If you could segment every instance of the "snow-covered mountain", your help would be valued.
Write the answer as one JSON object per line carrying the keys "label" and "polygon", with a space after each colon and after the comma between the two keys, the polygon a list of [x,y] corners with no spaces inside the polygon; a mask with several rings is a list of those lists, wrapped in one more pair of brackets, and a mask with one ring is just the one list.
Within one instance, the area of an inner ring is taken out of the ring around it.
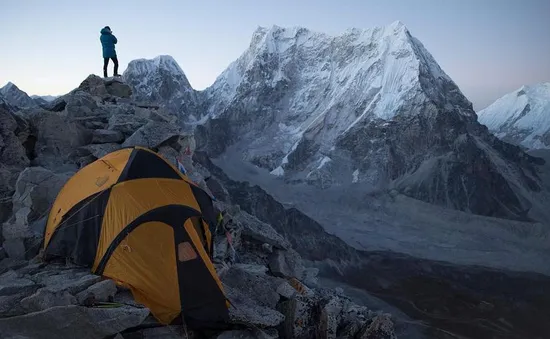
{"label": "snow-covered mountain", "polygon": [[505,141],[530,149],[540,149],[545,148],[550,149],[550,82],[546,82],[530,86],[523,86],[519,89],[511,93],[505,95],[483,110],[478,113],[479,118],[479,122],[485,125],[498,137]]}
{"label": "snow-covered mountain", "polygon": [[[183,114],[187,121],[202,120],[195,134],[199,147],[213,155],[251,163],[297,185],[305,183],[324,188],[353,184],[370,189],[395,189],[409,196],[432,203],[478,214],[526,219],[535,209],[532,196],[542,189],[535,167],[542,161],[523,153],[518,147],[501,142],[479,123],[471,104],[423,46],[400,21],[387,26],[363,30],[351,29],[338,36],[331,36],[304,28],[260,27],[254,33],[249,48],[221,74],[212,86],[202,92],[193,92],[183,73],[173,59],[165,57],[136,61],[124,75],[140,99],[159,102],[159,92],[169,108]],[[192,109],[180,109],[190,102],[197,103]]]}
{"label": "snow-covered mountain", "polygon": [[162,55],[152,59],[140,59],[131,61],[123,74],[124,81],[132,87],[134,99],[157,104],[163,107],[169,111],[178,115],[185,121],[194,121],[200,119],[200,115],[203,110],[199,108],[199,102],[197,94],[193,89],[184,73],[178,64],[171,56]]}
{"label": "snow-covered mountain", "polygon": [[33,108],[38,107],[37,103],[25,92],[19,89],[16,85],[9,81],[4,87],[0,88],[0,93],[4,98],[4,100],[12,106],[20,108]]}
{"label": "snow-covered mountain", "polygon": [[305,182],[324,187],[354,183],[370,188],[394,188],[405,194],[428,202],[485,215],[525,218],[531,208],[531,194],[541,187],[533,165],[539,161],[498,140],[479,124],[471,104],[423,46],[400,21],[387,26],[364,30],[352,29],[338,36],[331,36],[301,28],[259,28],[254,34],[249,49],[225,71],[205,93],[208,101],[208,111],[212,119],[201,132],[209,135],[207,148],[214,156],[229,152],[293,183]]}

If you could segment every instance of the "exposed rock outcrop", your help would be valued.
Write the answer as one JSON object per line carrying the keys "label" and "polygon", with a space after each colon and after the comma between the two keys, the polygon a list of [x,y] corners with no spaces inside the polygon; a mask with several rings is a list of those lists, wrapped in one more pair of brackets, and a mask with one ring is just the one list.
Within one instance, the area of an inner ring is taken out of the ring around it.
{"label": "exposed rock outcrop", "polygon": [[[173,164],[178,157],[183,162],[190,178],[207,190],[217,181],[202,165],[192,160],[196,144],[192,131],[174,124],[160,110],[128,100],[131,91],[124,83],[90,76],[75,90],[59,99],[51,110],[37,109],[24,111],[24,121],[7,112],[1,116],[8,122],[2,125],[1,135],[7,142],[0,155],[11,158],[9,175],[16,175],[11,200],[13,211],[2,226],[2,244],[0,251],[0,337],[61,337],[102,338],[109,336],[144,338],[186,332],[179,326],[160,327],[149,315],[149,310],[136,303],[126,289],[117,286],[113,281],[91,274],[89,268],[73,266],[69,263],[44,263],[38,254],[43,235],[45,218],[52,202],[63,185],[78,169],[112,151],[122,147],[139,145],[155,149]],[[345,301],[334,294],[316,289],[316,270],[307,268],[300,256],[293,248],[293,241],[275,227],[242,210],[228,199],[216,200],[216,206],[225,212],[224,224],[214,236],[214,262],[231,304],[229,331],[213,333],[213,337],[230,338],[245,336],[268,338],[288,338],[318,333],[327,338],[335,338],[336,328],[345,319],[339,314],[315,312],[335,299]],[[355,323],[358,334],[364,318],[352,317],[346,322]],[[23,144],[30,134],[35,138],[31,151]],[[227,189],[220,184],[214,189],[219,199]],[[114,308],[101,308],[106,302]]]}

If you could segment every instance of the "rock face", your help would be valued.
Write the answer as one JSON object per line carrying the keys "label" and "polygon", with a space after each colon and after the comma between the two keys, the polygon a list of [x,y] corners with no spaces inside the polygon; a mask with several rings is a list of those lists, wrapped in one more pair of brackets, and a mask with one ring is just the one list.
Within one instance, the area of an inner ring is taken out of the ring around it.
{"label": "rock face", "polygon": [[273,174],[295,183],[305,182],[324,188],[336,185],[355,183],[376,189],[395,189],[408,196],[431,203],[477,214],[527,220],[532,198],[530,194],[542,190],[536,169],[540,161],[496,139],[477,120],[471,104],[418,40],[414,38],[403,24],[397,22],[388,26],[366,30],[352,30],[335,37],[305,29],[261,28],[254,33],[249,49],[225,71],[205,93],[209,115],[225,127],[217,128],[215,123],[205,124],[204,128],[209,136],[222,133],[223,137],[209,137],[220,143],[206,145],[210,155],[220,155],[232,144],[231,157],[236,157],[267,169]]}
{"label": "rock face", "polygon": [[527,149],[550,149],[550,82],[527,86],[523,86],[519,89],[500,98],[492,104],[478,113],[479,122],[485,125],[498,137],[503,140]]}
{"label": "rock face", "polygon": [[131,61],[123,74],[124,81],[129,84],[133,90],[133,97],[138,101],[142,101],[159,104],[175,114],[182,122],[199,120],[201,118],[200,103],[197,94],[192,88],[187,79],[184,73],[172,57],[164,55],[151,60],[141,59]]}
{"label": "rock face", "polygon": [[30,97],[29,97],[27,93],[21,90],[13,83],[10,82],[0,89],[0,94],[9,105],[22,109],[30,108],[34,108],[38,107],[35,101]]}
{"label": "rock face", "polygon": [[38,247],[41,242],[44,222],[50,207],[62,186],[69,178],[73,172],[62,174],[55,174],[49,170],[39,167],[31,167],[22,171],[17,180],[15,187],[15,192],[12,199],[13,203],[13,216],[2,225],[2,235],[4,240],[2,245],[8,256],[17,259],[29,259],[38,253]]}
{"label": "rock face", "polygon": [[9,198],[13,193],[18,173],[24,168],[30,164],[24,144],[26,140],[26,134],[24,128],[26,124],[23,120],[1,107],[0,108],[0,224],[8,217],[11,212],[11,201]]}

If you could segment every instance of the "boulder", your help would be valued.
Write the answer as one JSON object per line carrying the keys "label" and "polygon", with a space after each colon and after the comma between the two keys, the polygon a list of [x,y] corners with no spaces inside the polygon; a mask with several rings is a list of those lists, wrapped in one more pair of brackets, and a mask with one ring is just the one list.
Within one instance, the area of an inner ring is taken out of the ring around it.
{"label": "boulder", "polygon": [[77,294],[78,303],[84,305],[91,305],[97,302],[104,302],[112,300],[117,292],[117,286],[113,280],[108,279],[99,282],[89,287],[85,290]]}
{"label": "boulder", "polygon": [[80,125],[70,121],[58,114],[42,110],[43,111],[35,111],[29,119],[34,130],[37,132],[34,150],[36,157],[33,161],[35,165],[41,166],[57,170],[68,161],[68,156],[73,149],[88,144],[91,140],[91,132]]}
{"label": "boulder", "polygon": [[373,318],[372,321],[365,325],[363,329],[360,332],[358,336],[359,339],[398,339],[395,333],[394,324],[389,314],[381,314]]}
{"label": "boulder", "polygon": [[132,94],[132,89],[126,84],[119,79],[117,78],[112,78],[105,81],[104,82],[104,86],[108,94],[116,97],[125,98],[130,98]]}
{"label": "boulder", "polygon": [[0,319],[0,338],[26,338],[41,339],[52,338],[52,333],[58,338],[101,339],[121,332],[126,329],[140,325],[149,314],[149,310],[145,308],[135,308],[126,306],[115,308],[89,308],[80,306],[70,305],[68,306],[57,306],[41,311],[13,317]]}
{"label": "boulder", "polygon": [[118,143],[121,143],[124,139],[124,135],[119,131],[111,130],[97,129],[93,131],[92,136],[92,144]]}
{"label": "boulder", "polygon": [[[9,317],[23,314],[26,312],[21,305],[21,300],[27,296],[23,293],[16,294],[3,296],[0,296],[0,318],[5,317]],[[0,336],[1,339],[1,333]]]}
{"label": "boulder", "polygon": [[280,303],[277,308],[284,316],[284,322],[281,326],[280,331],[284,338],[314,338],[316,333],[315,315],[317,303],[316,299],[300,296],[296,296],[295,298]]}
{"label": "boulder", "polygon": [[229,308],[230,321],[236,324],[240,324],[252,327],[256,326],[259,327],[274,327],[280,324],[285,318],[283,314],[273,309],[259,305],[252,299],[245,294],[234,288],[224,285],[224,290],[227,296],[231,301],[233,305]]}
{"label": "boulder", "polygon": [[291,299],[292,298],[297,294],[297,290],[293,287],[286,281],[282,281],[277,287],[276,292],[283,297],[287,299]]}
{"label": "boulder", "polygon": [[272,308],[275,308],[280,298],[279,294],[276,291],[277,286],[281,283],[280,279],[263,274],[256,274],[248,272],[240,268],[233,266],[222,276],[222,281],[226,284],[246,295],[260,305]]}
{"label": "boulder", "polygon": [[302,279],[305,269],[303,265],[300,257],[298,253],[291,249],[287,250],[276,250],[270,255],[269,260],[269,267],[273,275],[280,277],[294,277],[298,279]]}
{"label": "boulder", "polygon": [[0,296],[5,296],[12,295],[16,294],[29,295],[35,292],[41,286],[30,279],[24,278],[19,274],[11,269],[10,271],[6,272],[0,276]]}
{"label": "boulder", "polygon": [[123,147],[136,146],[140,146],[150,148],[158,148],[164,145],[171,145],[177,143],[182,135],[182,130],[173,124],[164,123],[155,121],[151,121],[140,128],[129,137],[126,140],[122,145]]}
{"label": "boulder", "polygon": [[130,136],[143,126],[147,124],[149,120],[145,118],[136,116],[132,114],[117,114],[111,116],[108,121],[108,125],[107,129],[122,132],[125,137],[129,137]]}
{"label": "boulder", "polygon": [[33,312],[45,310],[52,307],[59,306],[73,305],[77,304],[77,299],[67,291],[63,291],[53,292],[43,288],[42,288],[33,294],[21,300],[21,307],[27,312]]}
{"label": "boulder", "polygon": [[21,268],[17,269],[17,273],[24,276],[27,275],[34,275],[42,271],[46,266],[46,264],[42,262],[34,262],[30,261],[29,264]]}
{"label": "boulder", "polygon": [[89,287],[101,280],[101,277],[84,272],[66,271],[58,274],[43,277],[40,281],[41,284],[45,285],[44,289],[53,293],[56,293],[66,291],[71,294],[76,295],[80,292],[85,290]]}
{"label": "boulder", "polygon": [[78,89],[92,96],[105,97],[109,95],[108,91],[106,87],[106,83],[103,79],[98,76],[91,74],[79,85]]}
{"label": "boulder", "polygon": [[54,100],[43,104],[41,107],[49,111],[56,112],[62,112],[65,108],[67,104],[67,102],[65,96],[62,96],[55,99]]}
{"label": "boulder", "polygon": [[337,332],[341,319],[341,315],[344,305],[344,301],[337,297],[331,299],[322,307],[320,312],[316,338],[323,339],[335,339],[337,336]]}
{"label": "boulder", "polygon": [[100,111],[98,111],[99,108],[97,100],[93,95],[85,91],[79,90],[80,91],[75,91],[66,98],[67,103],[65,108],[64,113],[69,119],[88,118],[103,113]]}
{"label": "boulder", "polygon": [[0,247],[0,261],[7,257],[5,249],[2,247]]}
{"label": "boulder", "polygon": [[72,173],[62,174],[55,174],[49,170],[41,167],[30,167],[21,172],[15,186],[15,192],[13,196],[13,217],[2,225],[2,234],[4,241],[2,245],[9,257],[19,259],[29,259],[38,253],[39,247],[42,237],[42,233],[47,212],[55,199],[60,189],[69,178]]}
{"label": "boulder", "polygon": [[19,259],[8,257],[0,261],[0,274],[2,274],[9,271],[10,270],[17,270],[21,268],[26,266],[29,262],[27,260]]}
{"label": "boulder", "polygon": [[117,143],[105,143],[103,144],[92,144],[80,147],[79,150],[83,152],[81,156],[86,156],[91,155],[97,159],[102,157],[123,147]]}
{"label": "boulder", "polygon": [[153,110],[149,108],[139,107],[135,107],[135,115],[146,119],[149,120],[162,122],[175,123],[176,121],[175,117],[174,117],[169,114],[167,114],[158,110]]}
{"label": "boulder", "polygon": [[240,213],[234,214],[233,219],[241,224],[243,228],[241,236],[251,239],[260,243],[266,243],[278,249],[289,249],[291,246],[289,242],[285,239],[270,225],[259,220],[255,217],[241,210]]}
{"label": "boulder", "polygon": [[[16,221],[22,224],[26,224],[39,219],[45,215],[57,196],[60,190],[73,173],[56,174],[49,170],[41,167],[30,167],[21,172],[16,183],[16,190],[13,196],[13,209],[17,217]],[[29,209],[20,212],[18,212],[23,209]]]}
{"label": "boulder", "polygon": [[253,264],[235,263],[232,267],[232,268],[245,271],[250,274],[257,275],[264,275],[268,272],[268,268],[266,266],[262,265]]}

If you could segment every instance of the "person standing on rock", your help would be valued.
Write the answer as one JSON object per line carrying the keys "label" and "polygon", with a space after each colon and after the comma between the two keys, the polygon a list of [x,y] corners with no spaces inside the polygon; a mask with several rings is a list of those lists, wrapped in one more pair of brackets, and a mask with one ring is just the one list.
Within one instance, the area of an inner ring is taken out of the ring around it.
{"label": "person standing on rock", "polygon": [[107,71],[109,60],[110,58],[114,64],[114,76],[120,76],[118,73],[118,61],[116,52],[115,47],[116,42],[117,44],[117,38],[113,35],[111,30],[109,26],[106,26],[100,31],[101,35],[100,39],[102,46],[104,62],[103,69],[104,77],[107,78]]}

